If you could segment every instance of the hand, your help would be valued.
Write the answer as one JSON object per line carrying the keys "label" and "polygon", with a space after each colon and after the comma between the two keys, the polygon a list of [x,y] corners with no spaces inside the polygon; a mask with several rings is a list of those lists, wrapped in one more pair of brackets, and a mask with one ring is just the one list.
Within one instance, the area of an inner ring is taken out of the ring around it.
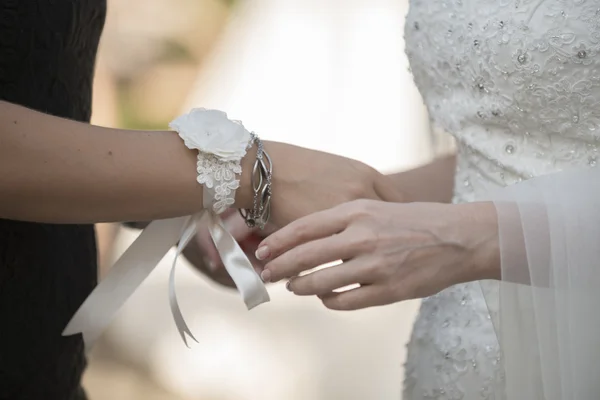
{"label": "hand", "polygon": [[[183,253],[188,260],[193,264],[195,268],[214,281],[226,287],[235,288],[235,285],[224,266],[205,223],[204,218],[198,228],[197,234],[186,248]],[[263,268],[263,263],[256,259],[255,254],[258,245],[265,236],[260,236],[258,231],[248,228],[242,218],[236,210],[229,210],[220,216],[223,218],[224,225],[238,243],[254,267],[256,271],[260,274]]]}
{"label": "hand", "polygon": [[[397,204],[363,200],[341,205],[330,210],[317,213],[294,222],[265,239],[259,246],[258,259],[269,260],[262,275],[264,280],[271,281],[294,277],[287,286],[296,295],[317,295],[329,309],[351,310],[429,296],[457,283],[497,277],[499,269],[499,258],[495,209],[491,203],[477,203],[458,205],[427,203]],[[301,272],[338,260],[345,260],[341,264],[297,277]],[[356,283],[361,287],[341,292],[333,292]]]}
{"label": "hand", "polygon": [[[383,175],[365,164],[351,159],[327,153],[275,142],[265,142],[265,148],[273,161],[272,200],[271,222],[278,227],[282,227],[299,218],[356,199],[371,199],[395,202],[407,201],[406,196],[398,188],[390,177]],[[252,166],[250,161],[255,158],[251,157],[244,160],[242,186],[239,190],[237,204],[251,204],[252,196],[249,181],[249,176]]]}

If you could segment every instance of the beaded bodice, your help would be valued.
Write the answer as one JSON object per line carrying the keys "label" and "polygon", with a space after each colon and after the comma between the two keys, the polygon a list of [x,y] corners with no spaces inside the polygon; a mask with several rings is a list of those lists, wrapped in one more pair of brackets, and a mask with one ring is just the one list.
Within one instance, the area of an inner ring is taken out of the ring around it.
{"label": "beaded bodice", "polygon": [[[414,78],[434,123],[456,137],[458,151],[455,202],[476,201],[489,190],[535,176],[570,168],[594,167],[597,163],[600,126],[600,0],[411,0],[405,28],[406,48]],[[408,351],[405,400],[440,399],[502,399],[503,385],[497,340],[479,284],[472,283],[454,287],[424,301]]]}
{"label": "beaded bodice", "polygon": [[[598,63],[600,47],[600,0],[412,0],[406,26],[406,49],[414,77],[434,122],[456,137],[464,159],[460,166],[471,171],[462,173],[461,188],[457,194],[462,200],[471,200],[487,184],[505,185],[523,179],[573,166],[596,166],[600,131],[600,67]],[[472,173],[485,175],[483,183]]]}

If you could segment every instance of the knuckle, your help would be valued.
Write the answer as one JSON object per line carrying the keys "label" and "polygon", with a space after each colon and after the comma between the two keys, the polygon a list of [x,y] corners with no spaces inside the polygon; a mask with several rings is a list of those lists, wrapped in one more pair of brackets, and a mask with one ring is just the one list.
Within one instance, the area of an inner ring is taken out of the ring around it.
{"label": "knuckle", "polygon": [[371,277],[376,280],[380,278],[382,274],[382,270],[381,266],[377,261],[375,257],[371,257],[368,262],[365,263],[365,269],[367,274]]}
{"label": "knuckle", "polygon": [[371,214],[371,200],[363,199],[358,199],[349,202],[345,204],[343,212],[347,215],[352,219],[356,220],[368,218]]}
{"label": "knuckle", "polygon": [[379,240],[379,236],[377,232],[369,228],[357,228],[353,235],[354,239],[351,244],[353,248],[357,249],[361,253],[374,253],[378,246]]}
{"label": "knuckle", "polygon": [[354,205],[353,210],[356,217],[372,218],[376,217],[379,213],[380,209],[379,208],[382,203],[381,201],[370,199],[361,199],[353,201]]}
{"label": "knuckle", "polygon": [[367,269],[369,270],[369,274],[376,280],[384,280],[388,278],[391,274],[390,267],[389,269],[387,265],[387,261],[386,257],[380,254],[374,254],[370,259],[370,261],[367,265]]}
{"label": "knuckle", "polygon": [[296,242],[298,242],[305,241],[309,236],[309,227],[307,223],[303,221],[298,221],[293,228],[293,236]]}

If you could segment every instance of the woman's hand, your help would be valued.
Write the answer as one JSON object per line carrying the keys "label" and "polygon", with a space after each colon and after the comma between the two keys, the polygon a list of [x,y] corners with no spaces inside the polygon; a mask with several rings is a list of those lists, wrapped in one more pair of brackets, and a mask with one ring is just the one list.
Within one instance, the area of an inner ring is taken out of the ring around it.
{"label": "woman's hand", "polygon": [[[395,202],[407,201],[405,194],[399,190],[393,180],[361,162],[332,154],[281,143],[265,141],[264,145],[273,162],[272,195],[272,209],[270,221],[277,227],[282,227],[295,220],[318,211],[324,210],[346,202],[358,199],[371,199]],[[252,193],[250,182],[250,175],[255,157],[254,153],[250,153],[243,161],[242,187],[238,191],[236,202],[237,207],[243,208],[242,204],[252,204]]]}
{"label": "woman's hand", "polygon": [[[492,203],[477,203],[458,205],[427,203],[397,204],[364,200],[351,202],[304,218],[294,222],[265,239],[259,246],[257,258],[269,261],[262,275],[264,280],[269,281],[292,278],[287,287],[297,295],[318,295],[327,307],[332,309],[349,310],[393,303],[404,300],[429,296],[457,283],[497,277],[499,269],[496,214]],[[337,260],[344,260],[341,264],[297,277],[302,272]],[[333,291],[356,283],[361,287],[341,292]]]}
{"label": "woman's hand", "polygon": [[[262,272],[263,264],[253,257],[258,244],[268,233],[301,217],[356,199],[374,199],[394,202],[407,201],[406,196],[397,187],[391,178],[380,173],[361,162],[332,154],[281,143],[264,141],[265,147],[273,161],[272,196],[272,212],[269,226],[263,231],[248,229],[237,212],[231,210],[222,216],[227,227],[245,252],[257,271]],[[185,249],[184,254],[196,268],[215,281],[226,286],[234,287],[233,282],[226,271],[206,227],[201,227],[194,241]],[[252,205],[252,193],[250,175],[256,155],[256,148],[254,147],[242,161],[243,169],[240,187],[236,196],[236,206],[245,207]]]}

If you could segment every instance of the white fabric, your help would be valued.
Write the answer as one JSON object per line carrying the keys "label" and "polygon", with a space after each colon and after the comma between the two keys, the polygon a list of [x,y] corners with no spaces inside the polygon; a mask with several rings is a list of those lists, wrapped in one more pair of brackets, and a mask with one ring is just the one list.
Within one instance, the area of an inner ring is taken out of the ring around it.
{"label": "white fabric", "polygon": [[176,327],[183,341],[187,345],[187,335],[195,340],[184,319],[178,303],[175,288],[175,270],[178,257],[194,236],[202,216],[206,214],[206,225],[226,269],[241,294],[248,310],[270,300],[267,290],[252,264],[231,234],[227,231],[218,215],[234,203],[235,192],[239,185],[238,175],[242,173],[240,161],[256,138],[240,122],[229,120],[223,111],[196,108],[172,121],[170,127],[176,130],[188,148],[198,150],[197,163],[198,183],[204,186],[202,203],[205,211],[191,216],[154,221],[147,227],[111,269],[108,275],[94,290],[75,313],[63,331],[63,336],[82,333],[87,352],[91,349],[95,341],[107,327],[120,308],[150,274],[171,247],[178,245],[171,269],[169,280],[169,303]]}
{"label": "white fabric", "polygon": [[[184,319],[178,303],[175,288],[175,268],[178,257],[194,235],[202,213],[194,216],[153,221],[117,261],[108,274],[98,285],[79,308],[63,331],[63,336],[82,333],[87,353],[91,350],[96,341],[108,326],[120,308],[150,274],[172,246],[177,245],[177,250],[170,273],[168,299],[176,327],[183,341],[187,347],[186,334],[195,340]],[[226,268],[242,297],[247,308],[251,309],[270,300],[266,287],[235,240],[223,225],[219,217],[211,213],[207,213],[207,227]]]}
{"label": "white fabric", "polygon": [[[597,165],[600,118],[600,3],[596,0],[411,0],[405,31],[406,49],[414,77],[434,123],[456,137],[458,151],[455,202],[479,201],[496,190],[535,177],[567,170],[583,171]],[[424,301],[409,345],[404,400],[445,399],[589,399],[598,397],[593,359],[598,360],[598,325],[592,307],[600,305],[595,294],[578,290],[589,285],[600,292],[598,277],[594,272],[600,229],[599,213],[600,195],[591,176],[586,175],[533,183],[544,187],[532,190],[502,192],[509,202],[498,202],[503,243],[503,270],[506,279],[532,283],[538,287],[490,282],[460,284]],[[494,323],[500,334],[500,347]]]}
{"label": "white fabric", "polygon": [[63,335],[71,335],[82,332],[87,352],[91,349],[94,343],[106,328],[118,310],[146,278],[168,251],[179,239],[183,230],[189,222],[190,217],[182,217],[180,218],[156,221],[152,222],[140,235],[115,264],[108,274],[87,298],[74,315],[64,330]]}
{"label": "white fabric", "polygon": [[[221,214],[235,203],[235,193],[240,184],[238,177],[242,172],[241,165],[241,160],[254,143],[255,135],[251,133],[243,126],[242,122],[229,119],[226,113],[222,111],[203,108],[193,108],[188,112],[178,117],[169,124],[170,128],[176,131],[189,149],[198,151],[197,162],[197,181],[204,186],[204,209],[209,209],[216,214]],[[208,197],[213,199],[207,204]]]}
{"label": "white fabric", "polygon": [[[554,400],[569,399],[580,400],[598,398],[600,391],[598,368],[600,364],[600,315],[597,310],[600,300],[600,170],[566,172],[533,179],[522,184],[512,186],[493,195],[499,216],[502,269],[502,281],[499,293],[486,293],[493,302],[500,302],[500,314],[497,323],[506,376],[506,391],[508,398],[518,398]],[[521,238],[522,242],[514,241],[513,235]]]}

